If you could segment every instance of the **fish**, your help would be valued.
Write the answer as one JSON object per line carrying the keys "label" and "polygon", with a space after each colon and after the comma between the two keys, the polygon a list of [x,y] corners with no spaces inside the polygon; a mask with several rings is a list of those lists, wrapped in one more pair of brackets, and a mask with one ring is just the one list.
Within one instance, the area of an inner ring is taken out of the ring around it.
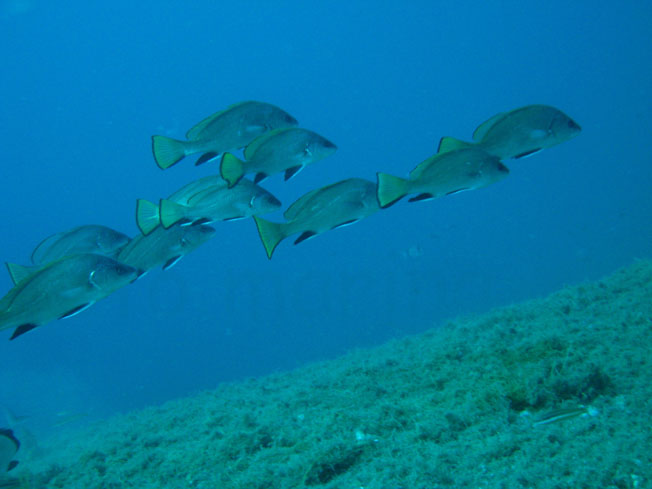
{"label": "fish", "polygon": [[159,213],[162,226],[167,228],[177,223],[185,224],[198,223],[210,223],[215,221],[232,220],[270,213],[281,207],[281,202],[268,191],[247,179],[243,179],[232,188],[228,188],[227,183],[223,181],[220,185],[209,187],[194,195],[183,204],[166,199],[161,199]]}
{"label": "fish", "polygon": [[276,129],[258,137],[245,148],[244,155],[246,161],[241,160],[232,154],[227,152],[222,157],[220,165],[221,176],[229,183],[229,187],[233,187],[245,174],[255,173],[254,183],[259,183],[270,175],[280,172],[285,172],[285,180],[287,181],[307,165],[321,160],[331,155],[337,150],[337,146],[317,133],[306,129],[293,127]]}
{"label": "fish", "polygon": [[167,229],[160,226],[147,235],[138,235],[125,247],[117,257],[117,261],[129,266],[142,270],[146,272],[160,265],[165,270],[169,269],[183,257],[203,244],[213,237],[216,231],[213,227],[203,225],[185,226],[178,224]]}
{"label": "fish", "polygon": [[[220,175],[210,175],[191,182],[185,185],[167,197],[167,200],[180,204],[186,205],[193,196],[210,187],[218,186],[224,187],[225,183]],[[160,220],[159,205],[145,199],[137,199],[136,218],[137,226],[144,235],[148,234],[160,225]]]}
{"label": "fish", "polygon": [[580,404],[574,407],[560,408],[550,411],[544,414],[531,424],[534,426],[540,426],[579,417],[596,416],[600,413],[596,408],[589,406],[588,407]]}
{"label": "fish", "polygon": [[7,472],[18,466],[18,461],[14,460],[16,454],[20,447],[20,443],[11,429],[4,428],[0,428],[0,472],[4,471]]}
{"label": "fish", "polygon": [[[122,287],[134,281],[141,275],[142,271],[102,255],[87,253],[66,256],[37,269],[27,271],[8,293],[0,300],[0,330],[15,328],[11,340],[37,327],[55,320],[73,316]],[[20,269],[18,265],[12,264],[15,269]]]}
{"label": "fish", "polygon": [[56,233],[44,239],[33,251],[31,257],[32,264],[41,265],[51,262],[68,255],[83,253],[93,253],[113,257],[119,252],[122,247],[128,243],[130,239],[127,235],[102,225],[82,225],[63,232]]}
{"label": "fish", "polygon": [[304,195],[297,200],[284,212],[285,222],[272,222],[256,216],[254,218],[259,235],[269,259],[280,242],[293,234],[302,233],[294,242],[295,245],[326,231],[352,224],[374,213],[380,209],[376,197],[376,185],[372,182],[358,178],[349,178],[314,190]]}
{"label": "fish", "polygon": [[186,135],[187,141],[177,140],[166,136],[158,135],[152,136],[152,149],[155,161],[160,168],[164,170],[174,165],[189,155],[202,153],[196,164],[202,164],[225,152],[242,148],[246,146],[257,137],[267,131],[284,127],[292,127],[298,125],[298,121],[292,116],[278,107],[267,103],[254,101],[244,101],[230,106],[206,118],[187,131]]}
{"label": "fish", "polygon": [[486,151],[502,160],[509,159],[517,159],[532,155],[542,150],[570,140],[581,132],[581,128],[575,121],[558,109],[547,105],[530,105],[507,112],[497,114],[480,125],[473,133],[473,144],[450,137],[444,137],[440,140],[438,152],[445,152],[475,145],[480,147]]}
{"label": "fish", "polygon": [[437,153],[424,161],[414,168],[406,179],[380,172],[377,173],[377,196],[379,204],[382,208],[389,207],[408,194],[417,194],[410,202],[436,198],[466,190],[471,190],[480,188],[496,182],[507,176],[510,170],[496,157],[477,147],[468,147],[443,153]]}

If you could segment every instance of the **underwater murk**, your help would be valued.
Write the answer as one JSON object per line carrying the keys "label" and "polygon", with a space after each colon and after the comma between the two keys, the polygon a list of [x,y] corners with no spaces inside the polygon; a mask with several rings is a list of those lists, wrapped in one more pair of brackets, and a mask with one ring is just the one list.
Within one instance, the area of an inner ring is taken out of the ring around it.
{"label": "underwater murk", "polygon": [[476,487],[551,488],[650,488],[649,339],[652,329],[652,218],[650,150],[652,68],[652,6],[642,3],[605,7],[557,2],[457,3],[297,2],[98,4],[0,0],[3,169],[0,192],[4,213],[0,251],[7,267],[0,304],[0,407],[0,488],[439,488]]}

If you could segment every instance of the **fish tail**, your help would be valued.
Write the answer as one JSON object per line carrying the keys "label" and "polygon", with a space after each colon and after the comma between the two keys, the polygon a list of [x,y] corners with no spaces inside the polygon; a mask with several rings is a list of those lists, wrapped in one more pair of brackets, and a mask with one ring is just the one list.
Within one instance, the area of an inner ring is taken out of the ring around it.
{"label": "fish tail", "polygon": [[176,223],[186,218],[186,206],[167,199],[161,199],[159,209],[160,217],[160,221],[164,228],[168,228],[172,226]]}
{"label": "fish tail", "polygon": [[259,235],[267,254],[269,260],[271,259],[273,252],[278,245],[286,236],[284,223],[277,223],[266,220],[254,215],[254,220],[256,224]]}
{"label": "fish tail", "polygon": [[143,235],[147,235],[160,224],[159,206],[151,202],[144,199],[138,199],[137,202],[136,217],[137,225]]}
{"label": "fish tail", "polygon": [[405,179],[384,173],[378,172],[377,175],[377,198],[380,206],[383,208],[389,207],[406,195],[408,192],[409,181]]}
{"label": "fish tail", "polygon": [[152,138],[152,149],[155,161],[160,168],[164,170],[174,165],[186,156],[186,152],[187,142],[177,140],[165,136],[155,135]]}
{"label": "fish tail", "polygon": [[230,188],[237,184],[244,175],[244,170],[243,161],[242,161],[232,154],[227,152],[222,157],[220,165],[220,173],[223,179],[228,182],[228,187]]}

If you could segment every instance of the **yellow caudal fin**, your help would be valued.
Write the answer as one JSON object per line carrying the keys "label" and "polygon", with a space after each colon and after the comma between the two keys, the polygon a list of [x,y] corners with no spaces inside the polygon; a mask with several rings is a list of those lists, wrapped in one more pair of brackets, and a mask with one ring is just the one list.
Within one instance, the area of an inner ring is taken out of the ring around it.
{"label": "yellow caudal fin", "polygon": [[232,154],[227,152],[222,157],[220,168],[220,173],[223,179],[228,182],[228,187],[230,188],[237,184],[244,175],[244,163],[242,161]]}
{"label": "yellow caudal fin", "polygon": [[260,238],[265,248],[268,258],[271,259],[273,252],[278,245],[286,236],[284,227],[287,224],[283,223],[277,223],[266,220],[256,216],[254,218]]}
{"label": "yellow caudal fin", "polygon": [[182,205],[166,199],[161,199],[159,209],[160,221],[164,228],[169,228],[178,222],[186,219],[187,206]]}
{"label": "yellow caudal fin", "polygon": [[440,140],[437,153],[443,153],[456,150],[471,147],[475,144],[467,142],[451,137],[442,137]]}
{"label": "yellow caudal fin", "polygon": [[153,231],[160,223],[159,206],[151,202],[144,199],[138,199],[137,202],[136,217],[137,225],[143,235],[147,235]]}
{"label": "yellow caudal fin", "polygon": [[409,181],[405,179],[384,173],[378,172],[377,175],[377,197],[379,205],[383,208],[388,207],[398,201],[408,193],[408,189]]}
{"label": "yellow caudal fin", "polygon": [[186,150],[187,142],[177,140],[164,136],[156,135],[152,137],[152,149],[155,161],[160,168],[164,170],[177,163],[186,156]]}

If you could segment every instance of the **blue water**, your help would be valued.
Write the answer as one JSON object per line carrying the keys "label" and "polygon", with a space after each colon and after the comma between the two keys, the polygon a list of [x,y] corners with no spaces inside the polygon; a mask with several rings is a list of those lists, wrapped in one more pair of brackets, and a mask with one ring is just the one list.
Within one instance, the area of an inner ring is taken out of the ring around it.
{"label": "blue water", "polygon": [[[402,175],[435,152],[441,135],[468,139],[477,125],[496,113],[532,103],[554,104],[584,128],[577,138],[521,161],[507,161],[511,176],[493,186],[428,202],[402,202],[357,224],[325,234],[296,246],[284,241],[269,262],[251,220],[217,224],[217,237],[166,272],[155,271],[74,318],[52,323],[9,342],[9,330],[0,337],[0,402],[18,413],[46,417],[62,411],[103,415],[159,403],[229,381],[291,368],[432,327],[444,319],[542,295],[569,284],[599,277],[652,252],[652,2],[524,1],[388,2],[384,1],[112,2],[2,0],[0,4],[1,104],[0,259],[26,264],[34,246],[49,234],[92,222],[135,235],[135,198],[159,199],[191,180],[217,171],[216,163],[194,168],[192,157],[164,172],[155,165],[149,144],[152,133],[178,137],[204,117],[235,102],[252,99],[274,103],[338,145],[337,153],[284,183],[279,175],[264,183],[286,206],[306,191],[351,176],[375,179],[376,170]],[[2,294],[11,287],[8,275],[0,276]]]}

